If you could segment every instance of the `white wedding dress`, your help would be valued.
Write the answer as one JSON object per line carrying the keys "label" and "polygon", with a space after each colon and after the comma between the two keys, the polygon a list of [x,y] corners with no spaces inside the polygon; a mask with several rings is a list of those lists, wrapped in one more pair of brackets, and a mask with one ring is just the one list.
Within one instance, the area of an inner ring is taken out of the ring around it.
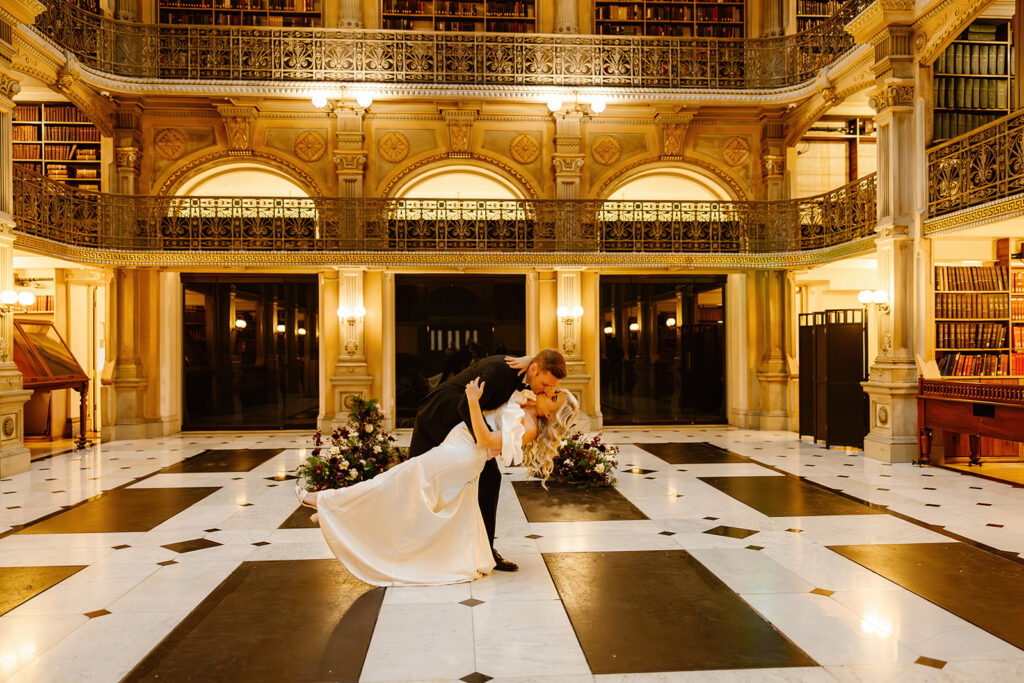
{"label": "white wedding dress", "polygon": [[[452,429],[440,445],[367,481],[346,488],[321,491],[316,499],[320,527],[331,550],[353,575],[367,583],[378,586],[431,585],[470,581],[492,572],[495,564],[478,503],[478,478],[487,458],[486,450],[477,446],[468,427],[463,422]],[[508,465],[522,463],[522,440],[525,432],[523,407],[525,396],[517,391],[506,405],[483,414],[488,424],[502,435],[501,463]]]}

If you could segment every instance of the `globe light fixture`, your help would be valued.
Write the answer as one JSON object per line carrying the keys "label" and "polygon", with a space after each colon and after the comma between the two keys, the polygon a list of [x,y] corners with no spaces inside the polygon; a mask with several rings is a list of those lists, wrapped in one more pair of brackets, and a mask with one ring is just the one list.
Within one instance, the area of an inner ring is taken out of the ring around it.
{"label": "globe light fixture", "polygon": [[667,327],[671,328],[676,326],[676,322],[677,322],[675,317],[670,317],[666,319],[665,323]]}
{"label": "globe light fixture", "polygon": [[247,326],[247,321],[242,318],[237,318],[234,323],[235,328],[240,329],[245,329]]}
{"label": "globe light fixture", "polygon": [[592,111],[596,114],[602,113],[606,108],[607,104],[604,98],[597,98],[592,101],[590,106]]}
{"label": "globe light fixture", "polygon": [[373,98],[370,94],[366,93],[361,93],[357,95],[356,101],[359,106],[364,109],[369,108],[373,103]]}
{"label": "globe light fixture", "polygon": [[298,327],[296,331],[296,335],[303,336],[307,334],[307,332],[306,328],[302,327]]}
{"label": "globe light fixture", "polygon": [[34,293],[29,291],[21,291],[17,296],[17,300],[18,304],[24,307],[28,307],[33,305],[35,303],[36,297]]}
{"label": "globe light fixture", "polygon": [[547,106],[549,110],[553,113],[558,111],[562,108],[563,104],[562,98],[556,95],[550,97],[547,102]]}
{"label": "globe light fixture", "polygon": [[277,324],[275,330],[279,333],[284,333],[286,330],[286,326],[283,324],[279,323],[280,324]]}
{"label": "globe light fixture", "polygon": [[326,107],[328,103],[328,98],[326,94],[322,92],[318,92],[313,94],[312,98],[311,98],[313,106],[319,109]]}
{"label": "globe light fixture", "polygon": [[614,328],[610,325],[606,325],[603,329],[604,334],[609,335],[613,334],[614,332]]}

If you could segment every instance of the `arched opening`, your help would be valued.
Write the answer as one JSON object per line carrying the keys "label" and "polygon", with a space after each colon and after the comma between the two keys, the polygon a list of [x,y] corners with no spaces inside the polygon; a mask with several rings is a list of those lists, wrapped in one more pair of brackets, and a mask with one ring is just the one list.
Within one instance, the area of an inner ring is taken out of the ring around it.
{"label": "arched opening", "polygon": [[512,200],[523,199],[524,195],[517,186],[493,170],[480,166],[469,164],[450,164],[429,169],[411,178],[397,189],[395,196],[404,199],[441,199],[472,200],[479,199]]}
{"label": "arched opening", "polygon": [[734,199],[731,192],[718,181],[703,173],[687,168],[658,168],[644,171],[630,176],[613,186],[612,190],[607,199],[621,201],[655,201],[671,200],[694,201],[728,201]]}
{"label": "arched opening", "polygon": [[[219,275],[182,273],[180,281],[182,304],[182,429],[313,428],[319,412],[319,341],[321,326],[316,275]],[[300,244],[315,245],[320,233],[315,202],[297,181],[270,165],[246,161],[225,163],[199,171],[181,184],[168,202],[163,239],[177,248],[226,249],[293,249]]]}

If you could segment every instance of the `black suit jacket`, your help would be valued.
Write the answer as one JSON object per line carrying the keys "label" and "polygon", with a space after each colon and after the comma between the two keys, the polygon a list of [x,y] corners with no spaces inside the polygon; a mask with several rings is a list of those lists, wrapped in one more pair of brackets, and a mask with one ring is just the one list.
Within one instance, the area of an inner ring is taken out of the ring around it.
{"label": "black suit jacket", "polygon": [[525,375],[508,366],[503,355],[494,355],[479,360],[441,384],[421,400],[418,406],[415,428],[429,438],[434,446],[440,444],[452,428],[461,422],[472,425],[465,388],[468,383],[479,376],[484,383],[484,391],[479,402],[482,410],[491,410],[505,404],[511,396],[522,384]]}

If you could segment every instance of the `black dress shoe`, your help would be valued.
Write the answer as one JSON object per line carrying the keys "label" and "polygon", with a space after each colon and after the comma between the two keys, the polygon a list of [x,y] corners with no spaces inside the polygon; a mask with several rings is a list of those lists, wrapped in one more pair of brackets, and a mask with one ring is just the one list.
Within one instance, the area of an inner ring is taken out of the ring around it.
{"label": "black dress shoe", "polygon": [[518,571],[519,568],[517,564],[506,560],[496,551],[492,551],[495,564],[495,570],[499,571],[512,572]]}

